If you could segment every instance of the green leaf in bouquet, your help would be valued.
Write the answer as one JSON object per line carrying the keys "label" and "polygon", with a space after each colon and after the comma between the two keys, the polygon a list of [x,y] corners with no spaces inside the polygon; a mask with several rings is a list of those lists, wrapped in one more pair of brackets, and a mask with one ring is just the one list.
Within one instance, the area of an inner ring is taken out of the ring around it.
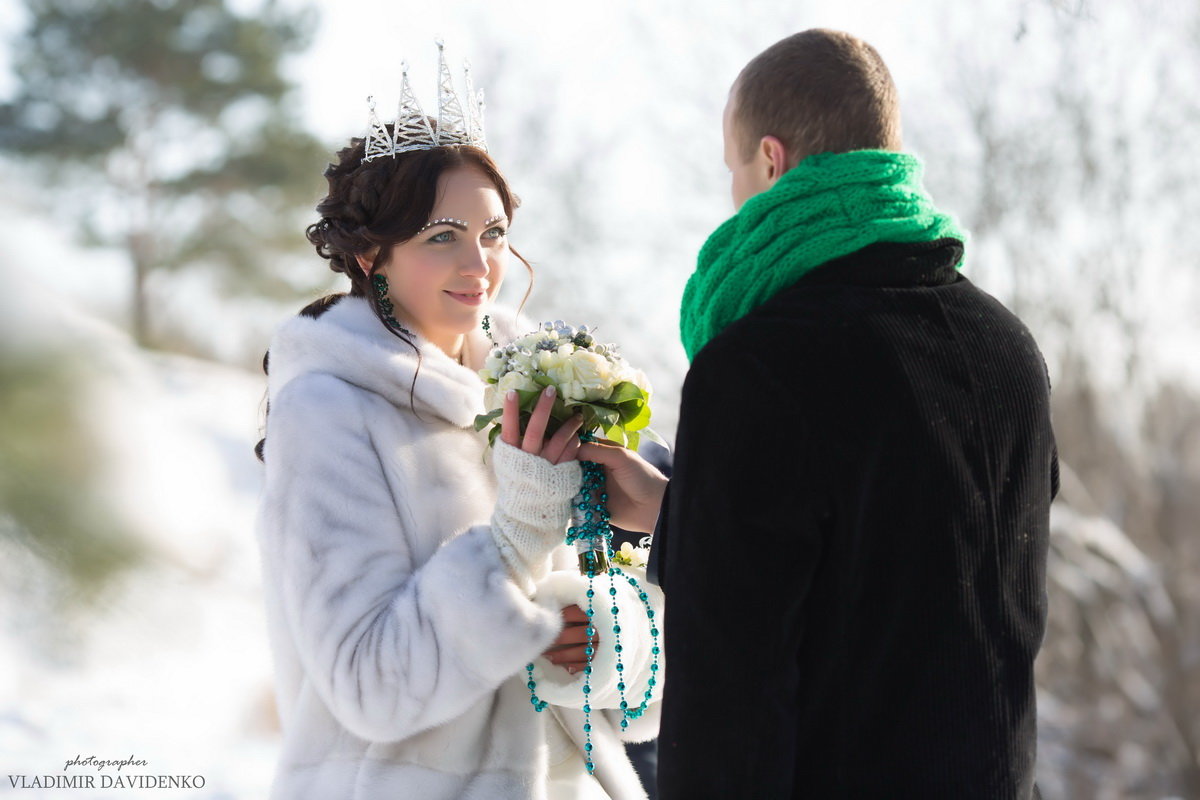
{"label": "green leaf in bouquet", "polygon": [[621,414],[622,422],[625,428],[630,431],[635,431],[645,428],[649,423],[651,416],[650,406],[644,402],[639,404],[635,400],[621,405]]}
{"label": "green leaf in bouquet", "polygon": [[497,424],[489,431],[488,438],[488,443],[489,447],[494,446],[495,441],[501,433],[502,427],[501,425]]}
{"label": "green leaf in bouquet", "polygon": [[540,372],[535,372],[531,377],[534,382],[543,387],[554,385],[554,381],[548,376]]}
{"label": "green leaf in bouquet", "polygon": [[622,446],[626,446],[628,438],[624,428],[618,420],[612,424],[604,426],[603,431],[606,438]]}
{"label": "green leaf in bouquet", "polygon": [[664,447],[669,447],[666,441],[652,429],[647,427],[639,431],[639,437],[644,437]]}
{"label": "green leaf in bouquet", "polygon": [[555,400],[551,410],[551,418],[563,422],[571,418],[574,414],[575,410],[565,402],[561,394],[556,394]]}
{"label": "green leaf in bouquet", "polygon": [[607,429],[620,423],[620,415],[617,409],[595,404],[589,404],[594,410],[596,421],[601,428]]}
{"label": "green leaf in bouquet", "polygon": [[625,423],[637,417],[646,406],[645,402],[639,399],[635,398],[621,403],[616,406],[622,422]]}
{"label": "green leaf in bouquet", "polygon": [[637,451],[640,443],[640,434],[637,432],[627,432],[627,441],[626,445],[630,450]]}
{"label": "green leaf in bouquet", "polygon": [[518,407],[523,411],[532,412],[541,394],[541,390],[521,390],[517,390],[519,401]]}
{"label": "green leaf in bouquet", "polygon": [[477,415],[474,422],[474,430],[479,431],[499,418],[502,413],[502,409],[496,409],[485,414]]}
{"label": "green leaf in bouquet", "polygon": [[615,386],[612,392],[606,402],[614,405],[618,405],[630,400],[636,399],[640,399],[644,402],[646,398],[644,391],[634,383],[630,381],[623,381]]}

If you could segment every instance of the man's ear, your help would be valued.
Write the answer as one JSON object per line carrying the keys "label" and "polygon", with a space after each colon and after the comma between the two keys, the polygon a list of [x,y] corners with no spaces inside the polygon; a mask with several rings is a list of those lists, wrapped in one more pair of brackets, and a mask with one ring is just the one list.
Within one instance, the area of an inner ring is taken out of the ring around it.
{"label": "man's ear", "polygon": [[778,180],[788,169],[788,161],[786,147],[777,137],[767,135],[760,140],[759,156],[766,171],[766,178],[772,182]]}

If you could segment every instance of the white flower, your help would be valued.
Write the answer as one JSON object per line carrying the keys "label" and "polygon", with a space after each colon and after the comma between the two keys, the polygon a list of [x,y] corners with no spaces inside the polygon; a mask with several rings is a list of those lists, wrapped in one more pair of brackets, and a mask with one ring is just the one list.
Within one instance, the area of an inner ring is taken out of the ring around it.
{"label": "white flower", "polygon": [[538,371],[548,376],[551,376],[551,370],[560,369],[568,357],[568,353],[560,352],[563,348],[558,349],[537,351],[535,365]]}
{"label": "white flower", "polygon": [[[615,374],[609,361],[602,356],[585,350],[577,350],[546,369],[546,374],[560,389],[564,399],[579,402],[589,402],[605,400],[611,395]],[[557,354],[561,357],[564,348],[560,348]]]}
{"label": "white flower", "polygon": [[504,351],[498,348],[491,351],[491,352],[485,360],[483,368],[479,372],[481,378],[488,382],[494,380],[498,380],[503,372],[506,359]]}
{"label": "white flower", "polygon": [[529,349],[523,348],[512,354],[509,360],[509,370],[523,373],[527,376],[531,376],[537,370],[536,361],[536,353]]}
{"label": "white flower", "polygon": [[648,562],[649,552],[648,547],[634,547],[630,542],[624,542],[619,550],[616,551],[613,556],[613,561],[624,566],[639,568],[645,568]]}
{"label": "white flower", "polygon": [[498,389],[498,384],[489,384],[485,386],[484,395],[484,408],[490,411],[502,407],[503,396]]}
{"label": "white flower", "polygon": [[516,371],[509,372],[501,377],[496,387],[499,396],[503,398],[504,394],[510,390],[529,391],[536,391],[540,389],[539,385],[525,373]]}
{"label": "white flower", "polygon": [[651,393],[651,386],[648,378],[642,370],[630,368],[627,364],[622,374],[622,380],[629,381],[644,391],[648,397]]}

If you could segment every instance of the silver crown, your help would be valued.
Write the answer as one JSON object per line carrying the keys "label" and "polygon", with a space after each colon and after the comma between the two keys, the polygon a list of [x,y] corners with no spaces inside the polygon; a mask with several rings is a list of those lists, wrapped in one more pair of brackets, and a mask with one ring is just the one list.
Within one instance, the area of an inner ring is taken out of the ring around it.
{"label": "silver crown", "polygon": [[454,88],[450,72],[445,61],[443,41],[437,40],[439,55],[438,113],[436,131],[432,127],[413,91],[409,80],[407,63],[402,63],[402,88],[397,115],[393,124],[394,136],[390,134],[375,112],[374,97],[368,97],[369,123],[363,163],[379,157],[444,146],[468,145],[487,150],[483,127],[484,100],[482,90],[474,91],[469,64],[464,66],[467,106],[465,113]]}

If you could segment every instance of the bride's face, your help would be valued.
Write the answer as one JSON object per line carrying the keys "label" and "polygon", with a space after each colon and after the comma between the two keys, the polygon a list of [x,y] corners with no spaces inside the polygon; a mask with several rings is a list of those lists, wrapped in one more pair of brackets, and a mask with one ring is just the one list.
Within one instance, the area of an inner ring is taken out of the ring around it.
{"label": "bride's face", "polygon": [[457,349],[460,336],[478,326],[499,289],[507,267],[509,252],[507,237],[508,221],[501,198],[494,185],[482,171],[473,167],[457,167],[442,174],[429,225],[413,238],[393,248],[389,261],[380,268],[389,282],[389,294],[400,322],[410,322],[425,337],[449,353]]}

